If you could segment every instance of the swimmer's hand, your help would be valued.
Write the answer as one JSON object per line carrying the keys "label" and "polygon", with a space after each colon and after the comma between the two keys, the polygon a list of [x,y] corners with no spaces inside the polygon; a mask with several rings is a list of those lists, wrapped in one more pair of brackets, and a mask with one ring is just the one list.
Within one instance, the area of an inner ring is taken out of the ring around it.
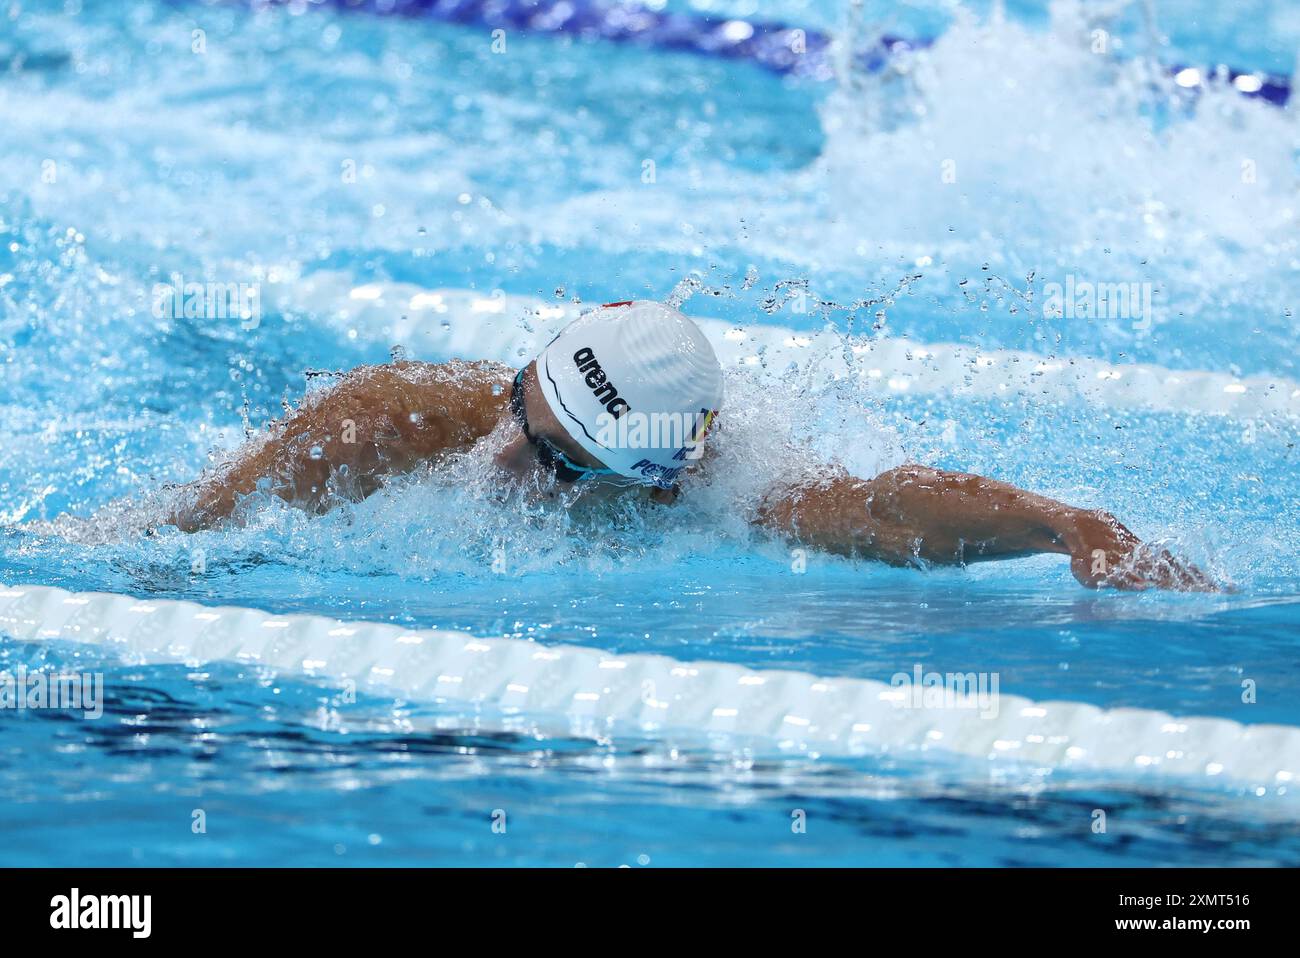
{"label": "swimmer's hand", "polygon": [[1225,590],[1196,566],[1176,557],[1161,547],[1144,542],[1109,513],[1101,511],[1074,510],[1061,536],[1069,550],[1071,571],[1080,584],[1093,588],[1109,587],[1123,590],[1138,591],[1154,588],[1183,591],[1216,592]]}

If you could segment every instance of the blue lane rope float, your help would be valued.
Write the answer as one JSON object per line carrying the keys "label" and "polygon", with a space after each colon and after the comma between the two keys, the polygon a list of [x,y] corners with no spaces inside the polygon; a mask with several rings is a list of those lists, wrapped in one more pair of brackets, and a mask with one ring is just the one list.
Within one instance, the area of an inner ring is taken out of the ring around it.
{"label": "blue lane rope float", "polygon": [[[365,13],[430,19],[441,22],[513,30],[528,34],[569,36],[592,40],[602,40],[746,61],[776,73],[825,81],[835,77],[830,34],[782,23],[657,10],[634,3],[604,3],[591,0],[249,0],[254,8],[289,2]],[[1288,77],[1238,69],[1205,70],[1183,64],[1165,68],[1181,87],[1193,93],[1221,72],[1242,96],[1261,99],[1280,108],[1288,102],[1293,80]],[[880,71],[894,56],[932,45],[933,39],[884,35],[869,48],[856,52],[857,63],[870,72]]]}

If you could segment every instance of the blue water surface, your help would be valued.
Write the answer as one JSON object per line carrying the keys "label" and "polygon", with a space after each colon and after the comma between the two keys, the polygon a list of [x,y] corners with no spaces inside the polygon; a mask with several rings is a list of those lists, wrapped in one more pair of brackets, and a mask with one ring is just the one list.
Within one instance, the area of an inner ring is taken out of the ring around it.
{"label": "blue water surface", "polygon": [[[913,667],[998,672],[1003,691],[1030,697],[1300,726],[1300,533],[1296,419],[1121,410],[1085,399],[1010,392],[998,399],[807,393],[792,374],[764,387],[733,378],[717,442],[735,449],[766,428],[821,434],[848,455],[896,441],[914,459],[990,475],[1116,514],[1237,586],[1218,596],[1089,593],[1052,557],[926,573],[812,555],[799,573],[786,546],[750,531],[726,483],[669,515],[633,513],[593,528],[550,514],[535,521],[433,476],[315,519],[267,502],[239,529],[147,535],[150,496],[191,477],[306,390],[305,372],[387,360],[386,331],[340,320],[337,305],[291,294],[311,274],[574,302],[665,296],[685,276],[710,287],[686,311],[736,321],[1250,375],[1297,377],[1297,133],[1293,117],[1218,89],[1192,102],[1131,66],[1150,38],[1132,11],[1115,23],[1126,57],[1100,58],[1070,42],[1069,24],[1013,3],[1004,22],[944,5],[904,7],[870,24],[942,40],[907,70],[828,83],[782,78],[745,63],[558,37],[511,36],[498,54],[486,29],[314,9],[194,3],[28,4],[0,25],[0,512],[0,580],[336,616],[880,680]],[[617,734],[597,740],[509,728],[461,702],[341,701],[337,689],[246,665],[144,666],[62,639],[32,643],[3,638],[0,668],[102,671],[109,699],[102,719],[55,711],[0,712],[0,864],[996,865],[1300,864],[1300,826],[1287,788],[997,766],[933,754],[793,759],[755,748]],[[1160,11],[1163,60],[1279,69],[1300,28],[1285,6],[1195,4]],[[289,288],[251,330],[234,320],[157,317],[150,290],[173,276]],[[1070,276],[1152,285],[1156,322],[1047,319],[1040,308],[1044,283]],[[841,30],[839,3],[762,5],[764,16]],[[859,310],[763,306],[792,280],[828,303],[880,300]],[[692,2],[674,8],[746,16],[744,5]]]}

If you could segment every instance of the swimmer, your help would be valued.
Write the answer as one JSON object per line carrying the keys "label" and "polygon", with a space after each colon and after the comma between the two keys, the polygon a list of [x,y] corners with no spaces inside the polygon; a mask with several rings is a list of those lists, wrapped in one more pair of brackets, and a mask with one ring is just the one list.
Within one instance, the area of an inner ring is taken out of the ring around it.
{"label": "swimmer", "polygon": [[[504,481],[548,489],[582,486],[583,494],[635,495],[666,505],[689,492],[692,473],[718,467],[703,457],[704,439],[722,404],[722,370],[704,333],[683,314],[656,302],[611,303],[572,322],[522,370],[485,361],[432,364],[407,361],[355,368],[330,389],[308,400],[228,464],[184,487],[168,521],[188,533],[228,520],[243,497],[261,488],[311,512],[323,512],[341,499],[360,500],[377,490],[385,479],[469,450],[499,430],[493,460]],[[1054,553],[1068,557],[1074,577],[1087,587],[1216,591],[1219,587],[1196,567],[1142,541],[1108,512],[1073,507],[992,479],[908,463],[866,480],[832,469],[813,479],[778,482],[767,493],[751,521],[800,546],[898,565],[953,564]]]}

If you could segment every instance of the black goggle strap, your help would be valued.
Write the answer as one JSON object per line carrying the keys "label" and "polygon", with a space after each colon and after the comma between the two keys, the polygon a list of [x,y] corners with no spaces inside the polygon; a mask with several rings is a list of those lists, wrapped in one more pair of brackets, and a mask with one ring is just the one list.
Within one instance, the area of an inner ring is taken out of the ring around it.
{"label": "black goggle strap", "polygon": [[572,462],[552,443],[543,437],[535,437],[529,428],[524,398],[524,388],[523,379],[526,367],[518,372],[513,382],[510,403],[512,413],[519,424],[526,439],[538,451],[538,460],[544,468],[553,469],[560,480],[566,482],[575,482],[588,477],[600,475],[617,475],[614,470],[584,467]]}

